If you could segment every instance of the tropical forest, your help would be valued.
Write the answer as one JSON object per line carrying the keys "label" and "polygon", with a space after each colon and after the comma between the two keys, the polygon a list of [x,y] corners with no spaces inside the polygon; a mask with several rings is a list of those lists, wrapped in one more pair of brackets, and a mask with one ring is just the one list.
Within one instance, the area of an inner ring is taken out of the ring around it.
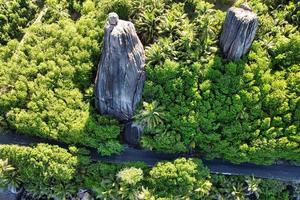
{"label": "tropical forest", "polygon": [[0,0],[0,200],[300,200],[300,0]]}

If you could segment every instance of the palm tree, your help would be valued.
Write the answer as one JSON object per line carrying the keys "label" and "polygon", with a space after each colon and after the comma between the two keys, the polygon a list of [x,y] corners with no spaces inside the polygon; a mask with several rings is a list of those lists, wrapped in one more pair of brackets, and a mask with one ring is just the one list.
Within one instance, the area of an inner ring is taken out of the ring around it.
{"label": "palm tree", "polygon": [[159,0],[149,0],[147,1],[141,1],[140,8],[141,12],[137,15],[135,23],[136,26],[142,41],[146,44],[153,43],[158,33],[158,26],[161,22],[161,17],[165,10],[163,1]]}
{"label": "palm tree", "polygon": [[244,193],[244,189],[242,185],[242,184],[239,183],[237,184],[234,186],[233,186],[231,194],[231,198],[232,197],[237,200],[244,200],[245,198]]}
{"label": "palm tree", "polygon": [[0,159],[0,186],[4,187],[8,187],[9,191],[13,193],[18,193],[17,187],[18,188],[21,182],[19,177],[15,170],[15,168],[8,164],[8,159],[4,160]]}
{"label": "palm tree", "polygon": [[246,179],[247,186],[246,191],[247,195],[251,195],[253,194],[257,197],[259,198],[259,194],[260,188],[259,190],[259,185],[261,181],[260,179],[256,179],[253,177],[249,178]]}
{"label": "palm tree", "polygon": [[7,186],[8,184],[8,178],[7,174],[15,169],[10,165],[8,163],[8,159],[4,160],[0,159],[0,185],[3,186]]}
{"label": "palm tree", "polygon": [[167,59],[175,60],[176,53],[177,53],[172,44],[171,38],[160,38],[158,41],[150,46],[146,47],[147,66],[151,66],[154,67],[157,65],[162,65],[165,61]]}
{"label": "palm tree", "polygon": [[144,109],[143,109],[134,117],[137,121],[139,125],[141,125],[144,129],[148,130],[155,129],[157,125],[162,124],[163,124],[164,115],[163,113],[164,107],[160,106],[158,106],[158,102],[156,101],[155,101],[151,103],[143,102],[143,105]]}

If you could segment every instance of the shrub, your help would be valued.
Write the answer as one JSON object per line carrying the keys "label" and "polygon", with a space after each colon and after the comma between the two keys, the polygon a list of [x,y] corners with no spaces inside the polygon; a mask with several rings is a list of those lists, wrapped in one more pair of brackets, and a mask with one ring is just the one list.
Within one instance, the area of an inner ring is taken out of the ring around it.
{"label": "shrub", "polygon": [[106,1],[101,1],[101,6],[105,12],[107,14],[111,12],[113,12],[117,13],[120,19],[124,20],[128,20],[130,16],[131,16],[134,9],[133,4],[132,6],[133,2],[132,0],[104,0]]}
{"label": "shrub", "polygon": [[143,179],[143,171],[141,169],[137,169],[137,168],[132,167],[130,168],[126,168],[118,172],[117,177],[122,183],[130,185],[135,185],[140,181]]}
{"label": "shrub", "polygon": [[19,39],[22,37],[23,33],[23,28],[27,27],[30,22],[34,19],[36,14],[39,10],[40,9],[38,4],[33,1],[19,0],[1,0],[0,3],[0,34],[1,32],[0,39],[0,44],[4,45],[8,42],[13,39]]}
{"label": "shrub", "polygon": [[17,188],[20,186],[20,181],[18,176],[16,172],[15,173],[15,168],[8,163],[8,159],[2,160],[1,158],[0,160],[0,188],[4,187],[8,187],[16,189]]}
{"label": "shrub", "polygon": [[[43,144],[38,144],[35,148],[27,147],[22,147],[14,145],[0,145],[0,157],[8,160],[15,168],[17,174],[18,174],[23,185],[27,190],[39,196],[46,195],[50,197],[57,197],[62,198],[67,197],[65,193],[71,192],[68,187],[70,186],[75,176],[77,163],[77,158],[73,156],[65,150],[56,146],[54,146]],[[63,191],[66,189],[68,191]]]}
{"label": "shrub", "polygon": [[153,189],[155,194],[159,197],[167,197],[176,199],[181,197],[198,198],[202,198],[209,194],[209,191],[211,187],[211,182],[208,180],[209,176],[209,172],[207,168],[203,167],[201,161],[181,158],[174,161],[174,163],[169,162],[157,164],[149,173],[150,176],[149,181]]}
{"label": "shrub", "polygon": [[274,67],[278,69],[284,69],[289,68],[288,71],[292,71],[292,68],[296,69],[299,68],[300,60],[300,56],[298,52],[300,52],[300,34],[298,33],[299,34],[292,35],[288,38],[283,38],[285,37],[280,38],[277,43],[273,50],[272,55],[274,57],[273,62]]}
{"label": "shrub", "polygon": [[148,44],[152,43],[157,39],[159,30],[159,26],[158,26],[161,22],[162,15],[165,11],[165,5],[163,1],[157,0],[145,0],[141,1],[138,2],[141,2],[135,6],[138,6],[138,11],[137,11],[135,16],[133,19],[138,34],[143,44]]}

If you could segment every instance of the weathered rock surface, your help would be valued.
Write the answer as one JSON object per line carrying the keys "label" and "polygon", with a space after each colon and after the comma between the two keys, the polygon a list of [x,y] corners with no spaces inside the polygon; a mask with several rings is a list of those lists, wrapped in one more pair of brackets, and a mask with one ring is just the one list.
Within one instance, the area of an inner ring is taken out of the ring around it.
{"label": "weathered rock surface", "polygon": [[76,196],[76,197],[70,199],[73,200],[94,200],[94,199],[91,194],[90,194],[88,190],[84,190],[80,189]]}
{"label": "weathered rock surface", "polygon": [[145,73],[144,69],[145,61],[145,55],[143,46],[138,37],[134,26],[131,22],[120,20],[119,21],[117,13],[110,13],[108,21],[105,29],[104,42],[104,46],[101,59],[98,68],[96,83],[96,103],[101,114],[106,114],[111,115],[122,121],[126,121],[131,119],[135,110],[137,103],[140,101],[145,79]]}
{"label": "weathered rock surface", "polygon": [[15,200],[19,199],[20,196],[22,192],[21,191],[18,193],[13,193],[7,189],[0,188],[0,200]]}
{"label": "weathered rock surface", "polygon": [[258,17],[251,9],[247,4],[242,4],[239,8],[233,7],[228,10],[226,18],[223,27],[222,33],[220,39],[220,44],[225,58],[235,60],[239,59],[248,52],[254,39],[256,32],[258,24]]}
{"label": "weathered rock surface", "polygon": [[140,141],[142,133],[142,127],[136,123],[134,122],[129,122],[125,125],[124,138],[127,144],[131,145],[136,147],[139,146]]}

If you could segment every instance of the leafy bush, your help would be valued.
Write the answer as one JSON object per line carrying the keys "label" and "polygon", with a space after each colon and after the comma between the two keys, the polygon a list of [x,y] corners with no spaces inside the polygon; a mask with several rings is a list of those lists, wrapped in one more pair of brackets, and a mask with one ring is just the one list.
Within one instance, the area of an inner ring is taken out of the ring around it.
{"label": "leafy bush", "polygon": [[133,185],[133,186],[137,184],[137,183],[143,179],[143,172],[142,170],[137,168],[132,167],[130,168],[126,168],[118,172],[117,177],[122,183],[129,185]]}
{"label": "leafy bush", "polygon": [[142,181],[143,177],[143,173],[142,169],[133,167],[129,168],[127,168],[123,169],[116,174],[117,178],[119,181],[119,187],[118,192],[122,200],[123,199],[136,199],[137,195],[137,191],[138,192],[140,188],[140,184],[138,184]]}
{"label": "leafy bush", "polygon": [[150,176],[149,181],[153,189],[155,194],[160,197],[167,197],[173,199],[178,199],[183,197],[188,198],[194,199],[204,198],[208,194],[211,187],[211,182],[208,180],[209,176],[209,170],[203,167],[201,161],[194,161],[190,159],[181,158],[174,161],[174,163],[169,162],[165,163],[160,163],[149,171]]}
{"label": "leafy bush", "polygon": [[141,113],[136,114],[134,118],[136,118],[135,119],[141,127],[143,127],[144,132],[146,132],[155,131],[156,127],[161,124],[163,124],[163,115],[164,117],[163,110],[164,108],[158,106],[158,103],[154,101],[154,102],[151,103],[143,102],[143,105],[144,109],[139,112]]}
{"label": "leafy bush", "polygon": [[[275,17],[280,17],[280,15],[284,17],[288,22],[295,25],[299,27],[300,23],[300,2],[297,0],[261,0],[262,3],[266,4],[271,12],[277,12],[280,14]],[[256,0],[254,1],[257,2],[261,2],[257,0]]]}
{"label": "leafy bush", "polygon": [[13,188],[18,188],[20,184],[20,181],[18,176],[16,172],[15,173],[15,168],[11,166],[8,162],[8,159],[2,160],[1,158],[0,160],[0,186],[1,188],[6,187],[11,187],[9,188],[15,187]]}
{"label": "leafy bush", "polygon": [[16,172],[19,176],[23,186],[29,191],[39,196],[46,195],[50,197],[56,197],[63,198],[67,196],[66,192],[67,193],[71,192],[70,188],[68,188],[71,184],[71,182],[74,178],[76,171],[77,162],[77,158],[73,156],[64,149],[60,148],[56,146],[52,146],[44,144],[38,144],[35,148],[27,147],[21,147],[13,145],[0,145],[0,157],[8,160],[15,168]]}
{"label": "leafy bush", "polygon": [[[116,165],[101,163],[96,163],[86,166],[84,177],[84,188],[90,188],[95,192],[98,199],[125,199],[134,200],[139,199],[143,200],[154,199],[244,199],[292,199],[292,193],[289,193],[288,184],[279,181],[258,179],[251,177],[236,176],[210,175],[208,169],[204,167],[200,161],[181,158],[171,162],[161,162],[152,168],[147,168],[137,165],[128,164],[122,165]],[[295,185],[296,189],[300,186]]]}
{"label": "leafy bush", "polygon": [[104,163],[97,163],[91,164],[84,168],[85,173],[82,176],[84,187],[87,188],[91,189],[95,194],[98,199],[108,199],[116,196],[117,191],[116,191],[114,182],[115,180],[116,174],[120,167],[116,165],[112,165]]}
{"label": "leafy bush", "polygon": [[290,1],[288,5],[286,7],[286,9],[285,7],[287,14],[286,12],[286,17],[288,21],[296,25],[296,27],[297,25],[299,30],[300,22],[300,2],[296,0],[292,1]]}
{"label": "leafy bush", "polygon": [[[26,37],[22,43],[11,42],[5,47],[3,47],[3,52],[1,59],[0,72],[1,76],[0,83],[1,92],[0,103],[1,113],[5,114],[11,126],[20,132],[59,140],[64,142],[81,144],[98,148],[101,153],[108,155],[121,150],[121,146],[117,140],[120,130],[120,128],[117,121],[103,116],[98,116],[91,105],[93,104],[92,91],[95,68],[95,64],[100,53],[99,44],[103,36],[103,31],[102,26],[104,23],[103,13],[96,14],[95,9],[75,22],[65,17],[60,18],[58,23],[39,23],[31,26],[26,33]],[[99,22],[96,20],[103,20]]]}
{"label": "leafy bush", "polygon": [[[239,61],[231,62],[223,60],[219,55],[217,43],[224,16],[221,12],[213,10],[210,5],[202,1],[189,5],[194,8],[199,15],[192,16],[186,23],[184,30],[188,30],[186,34],[179,35],[171,33],[162,35],[154,44],[147,48],[147,79],[143,95],[144,101],[149,102],[156,101],[164,110],[164,123],[156,126],[155,130],[145,133],[142,139],[143,147],[160,151],[177,152],[199,151],[209,158],[224,158],[236,162],[252,162],[268,164],[283,158],[299,162],[299,142],[297,134],[299,125],[299,83],[297,79],[299,75],[298,43],[299,35],[296,29],[285,21],[285,17],[280,17],[280,13],[275,13],[277,18],[267,13],[268,9],[260,0],[249,2],[259,16],[262,23],[255,41],[249,54]],[[176,16],[181,7],[174,4],[165,13]],[[181,19],[168,17],[171,23],[173,19],[180,25]]]}
{"label": "leafy bush", "polygon": [[105,1],[101,1],[101,8],[102,6],[104,7],[103,9],[106,14],[111,13],[109,12],[114,12],[118,14],[120,19],[124,20],[128,20],[129,18],[132,14],[134,8],[132,4],[133,4],[132,0],[103,0]]}
{"label": "leafy bush", "polygon": [[269,199],[273,200],[278,199],[292,199],[292,195],[289,194],[288,189],[288,185],[282,182],[274,180],[270,180],[256,179],[252,177],[232,176],[216,175],[212,175],[212,180],[211,178],[212,187],[209,199],[263,199]]}
{"label": "leafy bush", "polygon": [[298,33],[299,34],[292,35],[288,38],[283,37],[278,40],[278,42],[273,50],[273,52],[272,56],[274,57],[273,61],[273,65],[277,68],[283,69],[287,68],[291,68],[287,71],[295,70],[299,69],[300,60],[300,56],[298,52],[300,52],[300,34]]}
{"label": "leafy bush", "polygon": [[[240,60],[232,62],[224,60],[220,57],[218,39],[225,16],[224,12],[214,9],[213,5],[201,0],[111,0],[65,0],[32,1],[14,0],[0,1],[0,124],[6,124],[20,132],[70,143],[96,147],[103,156],[121,151],[122,147],[118,140],[121,128],[118,122],[111,118],[97,114],[93,105],[93,83],[102,44],[103,30],[108,12],[118,12],[121,19],[128,19],[133,22],[146,49],[147,59],[146,69],[147,77],[143,95],[144,104],[135,117],[146,128],[142,140],[142,145],[147,148],[167,152],[181,152],[198,151],[207,158],[222,158],[236,162],[251,162],[269,164],[279,159],[285,159],[300,162],[299,134],[300,120],[300,75],[299,2],[278,0],[253,0],[248,3],[259,16],[260,24],[256,38],[249,53]],[[208,171],[199,161],[188,159],[178,159],[173,162],[163,162],[151,169],[138,164],[113,165],[102,163],[92,163],[84,150],[70,149],[71,153],[55,146],[40,144],[36,148],[0,145],[0,157],[3,161],[0,170],[0,179],[5,181],[1,184],[15,183],[38,195],[62,199],[73,195],[79,187],[91,189],[99,199],[249,199],[258,197],[262,199],[292,199],[286,184],[275,181],[267,181],[240,177],[210,176]],[[33,23],[41,11],[45,11],[42,18]],[[15,170],[9,170],[3,174],[3,169],[11,169],[7,166],[13,166]],[[78,155],[81,150],[84,155]]]}
{"label": "leafy bush", "polygon": [[36,14],[39,10],[39,6],[35,1],[17,0],[0,0],[0,5],[0,44],[6,45],[5,44],[12,39],[19,39],[21,38],[23,34],[22,29],[28,26],[29,23],[34,19]]}
{"label": "leafy bush", "polygon": [[153,42],[157,39],[158,35],[159,29],[158,25],[161,23],[162,19],[162,14],[163,14],[165,10],[165,6],[164,1],[156,0],[145,0],[141,1],[137,1],[140,2],[135,6],[138,6],[138,10],[135,15],[134,21],[137,32],[143,44],[149,44]]}

